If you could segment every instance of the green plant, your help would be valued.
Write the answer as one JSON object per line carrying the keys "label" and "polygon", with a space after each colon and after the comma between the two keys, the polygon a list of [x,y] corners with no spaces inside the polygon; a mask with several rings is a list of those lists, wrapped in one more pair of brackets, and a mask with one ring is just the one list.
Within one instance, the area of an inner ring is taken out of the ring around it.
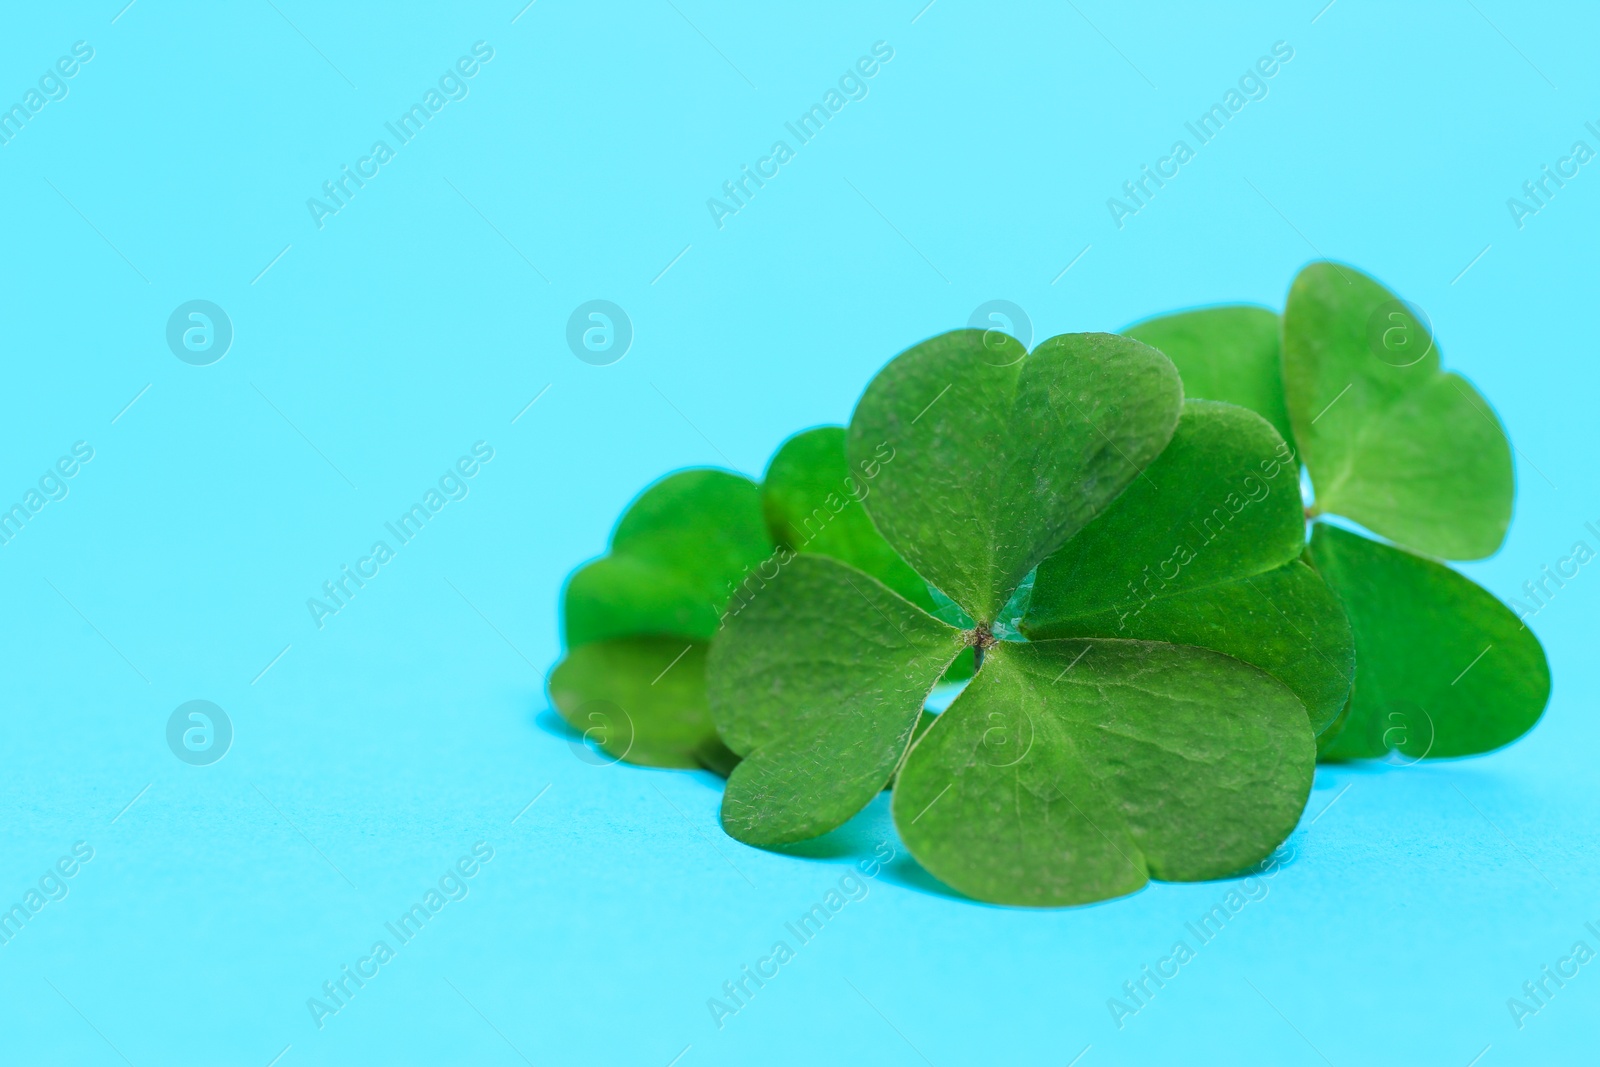
{"label": "green plant", "polygon": [[610,554],[575,571],[565,590],[563,616],[566,656],[549,676],[550,699],[567,721],[613,757],[649,766],[730,770],[733,760],[719,740],[705,701],[704,659],[733,585],[775,551],[761,518],[759,487],[746,478],[713,469],[674,473],[649,488],[630,505],[613,534]]}
{"label": "green plant", "polygon": [[[1463,756],[1499,748],[1530,730],[1549,700],[1550,672],[1537,638],[1495,597],[1440,561],[1481,559],[1499,549],[1509,524],[1514,488],[1510,445],[1493,411],[1467,380],[1441,370],[1439,348],[1423,315],[1373,279],[1348,266],[1319,261],[1304,269],[1292,285],[1279,331],[1266,329],[1275,314],[1259,308],[1219,308],[1167,316],[1132,327],[1127,333],[1161,345],[1186,377],[1204,381],[1205,395],[1251,407],[1272,420],[1287,415],[1312,487],[1310,560],[1337,594],[1351,622],[1359,667],[1345,721],[1320,739],[1325,759],[1375,758],[1395,749],[1413,758]],[[1387,544],[1327,523],[1329,516],[1349,519],[1393,543]]]}
{"label": "green plant", "polygon": [[[1130,892],[1147,881],[1224,877],[1269,854],[1300,818],[1316,758],[1462,755],[1500,746],[1529,729],[1548,697],[1548,671],[1537,642],[1494,597],[1422,552],[1469,559],[1497,549],[1510,516],[1510,454],[1497,422],[1464,380],[1443,374],[1419,315],[1363,274],[1315,263],[1295,281],[1284,317],[1260,308],[1216,308],[1150,319],[1120,335],[1063,334],[1029,351],[995,331],[956,330],[895,357],[870,383],[848,426],[803,431],[778,449],[760,485],[722,471],[682,471],[646,490],[619,522],[609,555],[577,571],[565,592],[566,657],[550,677],[551,700],[567,720],[612,756],[655,766],[706,766],[728,776],[722,820],[729,835],[756,846],[782,846],[836,829],[892,783],[892,816],[910,852],[945,883],[982,900],[1029,905],[1077,904]],[[924,710],[936,684],[972,677],[942,715]],[[1360,522],[1395,546],[1326,523],[1329,514]],[[1301,503],[1301,462],[1318,494],[1311,509]],[[1470,646],[1455,680],[1441,674]]]}

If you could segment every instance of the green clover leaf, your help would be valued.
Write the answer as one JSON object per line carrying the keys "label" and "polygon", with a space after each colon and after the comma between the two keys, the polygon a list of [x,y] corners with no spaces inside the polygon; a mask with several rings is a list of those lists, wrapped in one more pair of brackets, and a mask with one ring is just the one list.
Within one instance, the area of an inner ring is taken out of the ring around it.
{"label": "green clover leaf", "polygon": [[929,612],[936,608],[921,577],[904,562],[877,530],[861,504],[872,491],[874,481],[885,459],[892,461],[893,451],[883,443],[861,471],[851,471],[846,454],[846,428],[826,425],[801,432],[785,441],[769,463],[762,487],[762,507],[773,539],[798,551],[830,556],[877,578],[894,591]]}
{"label": "green clover leaf", "polygon": [[1285,441],[1293,440],[1282,377],[1279,315],[1266,308],[1239,305],[1213,307],[1166,315],[1143,321],[1120,331],[1165,353],[1180,372],[1186,397],[1226,402],[1250,409],[1266,418]]}
{"label": "green clover leaf", "polygon": [[[1282,321],[1281,373],[1265,358],[1268,311],[1255,311],[1255,342],[1240,321],[1251,308],[1217,308],[1166,316],[1131,327],[1129,333],[1167,351],[1183,371],[1188,393],[1236,401],[1273,420],[1286,409],[1315,491],[1314,517],[1344,516],[1397,543],[1396,550],[1329,527],[1320,517],[1308,558],[1345,608],[1357,652],[1357,679],[1351,699],[1319,736],[1325,758],[1372,757],[1396,749],[1409,756],[1465,755],[1502,746],[1532,727],[1548,698],[1548,670],[1536,639],[1517,623],[1506,632],[1511,613],[1468,579],[1423,556],[1473,560],[1496,552],[1508,527],[1514,490],[1509,441],[1491,409],[1465,379],[1442,371],[1436,342],[1423,314],[1377,282],[1351,267],[1318,261],[1295,278]],[[1527,674],[1523,684],[1503,684],[1492,670],[1470,690],[1474,701],[1463,703],[1461,687],[1437,692],[1433,675],[1469,647],[1473,655],[1492,645]],[[1386,582],[1408,591],[1405,600],[1379,594]],[[1240,651],[1238,655],[1271,671],[1273,667]]]}
{"label": "green clover leaf", "polygon": [[1358,668],[1347,725],[1323,745],[1323,756],[1334,759],[1381,757],[1392,749],[1414,759],[1471,755],[1502,747],[1528,731],[1540,717],[1550,695],[1550,670],[1540,643],[1510,609],[1481,587],[1439,562],[1330,526],[1318,524],[1310,548],[1318,569],[1338,591],[1354,631]]}
{"label": "green clover leaf", "polygon": [[[762,485],[762,503],[769,531],[776,542],[797,552],[819,554],[844,562],[874,577],[921,609],[941,617],[941,606],[922,578],[901,558],[877,530],[863,505],[884,465],[893,462],[895,451],[885,441],[880,443],[858,469],[852,470],[846,452],[846,428],[826,425],[804,431],[786,440],[769,463]],[[973,654],[964,652],[947,671],[945,680],[956,681],[972,676]]]}
{"label": "green clover leaf", "polygon": [[1355,659],[1350,630],[1334,594],[1300,558],[1306,545],[1297,467],[1284,441],[1263,418],[1239,406],[1189,399],[1169,447],[1104,512],[1040,566],[1023,630],[1032,638],[1129,638],[1203,647],[1224,653],[1261,668],[1289,687],[1305,705],[1313,729],[1323,731],[1335,720],[1348,699]]}
{"label": "green clover leaf", "polygon": [[644,491],[625,511],[612,536],[610,553],[576,571],[565,590],[565,640],[569,648],[608,638],[662,633],[708,641],[720,626],[720,618],[735,587],[774,550],[762,518],[760,488],[751,480],[725,471],[702,469],[668,475]]}
{"label": "green clover leaf", "polygon": [[1292,831],[1309,793],[1316,754],[1303,705],[1284,685],[1235,659],[1199,648],[1149,642],[1099,640],[1002,643],[991,649],[975,679],[917,742],[899,775],[892,802],[895,823],[909,850],[932,874],[972,897],[998,903],[1051,906],[1085,903],[1133,892],[1152,877],[1176,882],[1220,878],[1264,857]]}
{"label": "green clover leaf", "polygon": [[1484,400],[1462,376],[1443,372],[1432,333],[1415,311],[1378,282],[1351,268],[1321,261],[1305,268],[1293,282],[1284,314],[1283,369],[1290,418],[1315,491],[1314,512],[1344,516],[1399,544],[1442,559],[1476,559],[1492,555],[1503,541],[1510,518],[1514,488],[1510,448],[1502,427]]}
{"label": "green clover leaf", "polygon": [[679,768],[708,767],[715,770],[727,764],[725,751],[717,737],[705,695],[704,662],[708,644],[665,635],[608,639],[571,649],[549,676],[551,701],[570,725],[614,759],[646,766]]}
{"label": "green clover leaf", "polygon": [[1144,344],[1109,334],[1072,334],[1048,339],[1029,354],[1019,342],[995,331],[959,330],[931,339],[901,354],[873,379],[858,405],[849,429],[848,453],[853,467],[870,460],[885,441],[897,455],[883,470],[865,504],[877,528],[908,564],[982,625],[990,625],[1028,572],[1116,496],[1168,443],[1181,401],[1181,386],[1172,363]]}
{"label": "green clover leaf", "polygon": [[710,638],[719,628],[731,596],[760,582],[762,568],[775,571],[774,546],[762,520],[759,486],[744,477],[718,470],[689,470],[670,475],[648,488],[628,507],[613,533],[609,554],[577,570],[567,585],[563,618],[568,653],[549,675],[550,701],[572,727],[613,757],[650,767],[706,767],[726,774],[735,760],[718,739],[705,696],[704,664]]}
{"label": "green clover leaf", "polygon": [[1503,746],[1532,728],[1549,698],[1549,670],[1537,639],[1493,596],[1441,563],[1423,558],[1474,559],[1492,554],[1503,543],[1515,490],[1509,442],[1487,403],[1461,376],[1442,372],[1435,339],[1421,312],[1360,271],[1330,263],[1315,263],[1302,270],[1291,288],[1284,316],[1284,378],[1291,417],[1315,493],[1314,514],[1342,515],[1397,543],[1394,549],[1318,522],[1311,557],[1345,607],[1354,634],[1358,661],[1357,681],[1343,729],[1322,739],[1325,758],[1374,757],[1393,749],[1418,758],[1468,755]]}
{"label": "green clover leaf", "polygon": [[[909,848],[955,887],[989,900],[1042,904],[1074,903],[1128,892],[1150,877],[1216,877],[1266,855],[1290,831],[1307,794],[1316,749],[1305,707],[1295,693],[1263,671],[1219,652],[1158,642],[997,642],[990,628],[1039,561],[1095,521],[1174,437],[1182,397],[1170,363],[1140,342],[1103,335],[1053,337],[1028,356],[1012,339],[964,330],[917,346],[890,363],[867,389],[848,430],[852,470],[874,455],[880,463],[864,503],[876,527],[898,554],[978,622],[963,632],[858,568],[819,554],[799,554],[717,634],[707,663],[708,697],[721,737],[743,760],[729,777],[722,814],[725,830],[746,843],[773,847],[839,827],[895,778],[893,812]],[[968,645],[988,650],[973,683],[920,733],[926,698],[951,661]],[[1200,405],[1196,425],[1248,425],[1275,455],[1282,443],[1263,420],[1228,405]],[[1300,544],[1280,536],[1265,572],[1293,563]],[[901,796],[931,800],[951,791],[950,814],[928,816]],[[996,743],[997,731],[1031,738],[1025,750]],[[1277,529],[1268,508],[1238,523]],[[1080,807],[1087,817],[1073,824],[1061,798]],[[1101,843],[1116,840],[1114,870]],[[1125,793],[1105,783],[1126,779]]]}
{"label": "green clover leaf", "polygon": [[708,696],[718,730],[727,746],[744,759],[729,778],[722,808],[723,826],[731,836],[752,845],[773,846],[811,838],[843,824],[883,789],[903,757],[931,689],[968,642],[965,634],[917,607],[869,575],[825,556],[801,554],[788,563],[781,575],[735,616],[712,644],[708,668]]}
{"label": "green clover leaf", "polygon": [[[835,830],[892,785],[891,814],[910,852],[946,884],[981,900],[1028,906],[1067,906],[1126,894],[1150,881],[1222,878],[1267,855],[1295,826],[1318,759],[1467,756],[1509,744],[1536,723],[1550,697],[1549,667],[1538,641],[1501,602],[1441,561],[1489,556],[1505,539],[1514,491],[1509,444],[1495,415],[1462,377],[1443,372],[1426,317],[1360,271],[1314,262],[1294,280],[1283,316],[1247,305],[1208,308],[1145,319],[1120,335],[1062,334],[1033,350],[996,331],[956,330],[903,351],[872,379],[847,427],[817,427],[787,439],[759,484],[723,471],[681,471],[646,490],[619,520],[608,555],[575,572],[564,595],[565,657],[549,677],[551,704],[610,759],[664,767],[709,767],[728,778],[721,819],[730,836],[760,847],[782,846]],[[940,679],[973,678],[942,714],[926,707]],[[1360,523],[1394,546],[1327,523],[1334,515]],[[1316,495],[1312,509],[1301,502],[1302,461]]]}
{"label": "green clover leaf", "polygon": [[859,403],[848,432],[849,469],[875,475],[863,502],[877,530],[902,560],[923,559],[918,571],[980,624],[966,634],[857,568],[820,555],[798,554],[768,588],[729,616],[708,660],[708,698],[723,741],[745,760],[730,777],[723,807],[724,827],[746,843],[772,846],[818,835],[840,825],[883,789],[907,750],[930,690],[965,647],[993,643],[988,630],[1015,588],[1037,563],[1123,488],[1172,436],[1182,392],[1170,362],[1146,345],[1110,335],[1071,335],[1044,341],[1032,355],[1004,334],[967,330],[942,335],[900,354],[875,377]]}

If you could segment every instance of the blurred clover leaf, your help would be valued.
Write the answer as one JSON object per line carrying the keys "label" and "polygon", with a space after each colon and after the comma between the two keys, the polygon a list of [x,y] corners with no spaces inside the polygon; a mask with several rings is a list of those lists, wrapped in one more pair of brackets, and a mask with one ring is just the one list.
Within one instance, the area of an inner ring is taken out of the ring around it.
{"label": "blurred clover leaf", "polygon": [[[877,375],[858,405],[846,438],[851,469],[891,449],[863,502],[873,524],[895,553],[973,622],[969,630],[950,624],[867,571],[823,554],[800,554],[717,635],[707,663],[708,695],[719,732],[742,761],[730,776],[723,804],[723,826],[738,840],[769,847],[817,836],[846,822],[899,773],[891,809],[906,845],[938,878],[982,900],[1040,905],[1077,903],[1129,892],[1152,876],[1181,879],[1217,877],[1267,855],[1291,830],[1309,790],[1315,748],[1306,708],[1292,690],[1262,670],[1219,652],[1160,641],[999,641],[994,633],[1038,564],[1096,520],[1169,444],[1182,406],[1181,386],[1172,363],[1144,344],[1109,334],[1062,335],[1028,352],[1005,335],[967,329],[940,336],[904,352]],[[980,652],[977,677],[922,734],[915,733],[932,686],[967,646]],[[1272,436],[1271,427],[1242,411],[1236,416]]]}
{"label": "blurred clover leaf", "polygon": [[745,477],[719,470],[699,469],[670,474],[645,490],[626,510],[613,532],[609,554],[577,570],[565,590],[564,635],[569,648],[604,639],[645,634],[680,636],[707,642],[719,628],[721,615],[735,587],[773,551],[774,545],[763,522],[760,487]]}
{"label": "blurred clover leaf", "polygon": [[[1510,445],[1494,412],[1468,381],[1441,369],[1439,349],[1425,314],[1359,270],[1328,261],[1307,266],[1292,284],[1276,347],[1268,344],[1265,309],[1226,306],[1165,316],[1132,326],[1127,332],[1160,348],[1181,368],[1188,394],[1239,403],[1274,421],[1286,412],[1315,497],[1306,516],[1317,520],[1307,558],[1337,596],[1350,622],[1358,666],[1349,704],[1319,739],[1324,759],[1375,758],[1394,750],[1412,758],[1471,755],[1505,745],[1532,728],[1549,700],[1549,668],[1537,639],[1496,598],[1441,562],[1482,558],[1498,550],[1509,524],[1514,490]],[[1327,524],[1340,516],[1392,541],[1392,545]],[[1271,348],[1281,348],[1281,369],[1263,356]]]}
{"label": "blurred clover leaf", "polygon": [[1182,377],[1186,397],[1221,401],[1247,408],[1263,416],[1285,441],[1293,438],[1282,380],[1279,315],[1269,309],[1250,306],[1223,306],[1155,317],[1127,328],[1121,332],[1163,352],[1172,360]]}
{"label": "blurred clover leaf", "polygon": [[645,490],[626,510],[612,536],[609,554],[579,569],[567,583],[563,616],[567,653],[548,679],[551,701],[567,722],[611,757],[642,765],[681,768],[705,766],[725,774],[735,761],[719,740],[705,699],[704,665],[708,645],[734,593],[765,567],[776,573],[775,548],[762,519],[760,488],[747,478],[719,470],[689,470],[670,475]]}

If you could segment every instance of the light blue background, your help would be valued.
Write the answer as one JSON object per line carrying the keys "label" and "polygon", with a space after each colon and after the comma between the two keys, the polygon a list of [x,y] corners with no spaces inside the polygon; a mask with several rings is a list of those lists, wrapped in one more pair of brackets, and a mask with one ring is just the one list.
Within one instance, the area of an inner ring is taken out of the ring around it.
{"label": "light blue background", "polygon": [[[606,1064],[1017,1063],[1443,1064],[1568,1063],[1593,1052],[1600,964],[1590,964],[1519,1032],[1505,1004],[1597,922],[1594,622],[1600,579],[1587,568],[1531,623],[1550,652],[1556,694],[1540,726],[1509,751],[1454,764],[1321,770],[1288,866],[1120,1032],[1105,1005],[1230,887],[1161,885],[1101,906],[1038,913],[947,897],[902,858],[719,1031],[705,1003],[892,829],[881,803],[811,858],[755,852],[720,834],[716,779],[583,762],[545,713],[542,672],[558,658],[557,593],[637,490],[676,467],[726,464],[755,476],[789,432],[837,421],[887,358],[999,297],[1028,310],[1038,339],[1214,301],[1278,305],[1296,269],[1321,254],[1362,266],[1430,313],[1445,357],[1490,397],[1520,450],[1518,511],[1504,549],[1468,573],[1505,598],[1564,554],[1600,511],[1594,455],[1596,163],[1518,231],[1505,202],[1600,120],[1592,9],[1488,0],[1204,5],[881,3],[758,7],[710,0],[383,5],[254,0],[224,3],[11,4],[0,39],[0,102],[17,99],[79,39],[96,56],[0,153],[4,222],[0,501],[9,506],[79,439],[96,457],[0,554],[5,779],[0,788],[0,902],[16,900],[77,840],[96,856],[0,953],[0,1062],[11,1064]],[[304,603],[480,439],[495,458],[344,610],[317,630]],[[454,902],[319,1031],[305,1004],[477,841],[496,854]],[[305,203],[479,39],[495,57],[323,230]],[[1280,39],[1295,58],[1121,231],[1104,205]],[[723,230],[705,204],[880,39],[895,57]],[[227,358],[207,368],[180,363],[163,341],[170,311],[196,297],[225,307],[237,334]],[[565,347],[567,315],[591,297],[626,307],[637,337],[621,363],[590,367]],[[237,730],[225,760],[196,769],[166,749],[166,718],[187,699],[217,701]]]}

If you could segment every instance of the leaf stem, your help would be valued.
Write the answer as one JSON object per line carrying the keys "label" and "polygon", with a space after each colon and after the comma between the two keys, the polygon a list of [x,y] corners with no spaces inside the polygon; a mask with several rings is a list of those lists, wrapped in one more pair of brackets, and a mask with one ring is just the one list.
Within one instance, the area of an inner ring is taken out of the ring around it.
{"label": "leaf stem", "polygon": [[980,624],[967,633],[967,640],[974,650],[974,672],[981,668],[983,662],[986,649],[997,643],[997,639],[993,636],[991,628],[988,624]]}

